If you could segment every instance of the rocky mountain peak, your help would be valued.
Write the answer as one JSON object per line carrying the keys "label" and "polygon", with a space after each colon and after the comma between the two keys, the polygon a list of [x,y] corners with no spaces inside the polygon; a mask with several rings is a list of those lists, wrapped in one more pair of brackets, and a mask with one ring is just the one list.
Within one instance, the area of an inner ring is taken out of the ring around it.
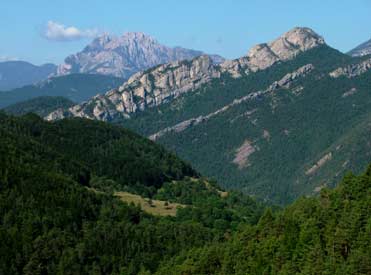
{"label": "rocky mountain peak", "polygon": [[[135,73],[158,65],[179,60],[191,59],[203,54],[203,52],[194,50],[177,47],[173,48],[160,44],[157,40],[150,36],[141,32],[128,32],[119,37],[105,34],[96,38],[80,52],[69,56],[65,59],[65,63],[59,66],[58,74],[63,75],[73,73],[88,73],[110,75],[119,77],[128,78]],[[218,61],[222,59],[218,56],[211,56]]]}
{"label": "rocky mountain peak", "polygon": [[285,33],[279,38],[275,41],[272,44],[278,40],[285,40],[290,43],[290,44],[300,48],[300,49],[304,51],[325,43],[323,37],[319,35],[311,29],[306,27],[296,27],[291,30]]}
{"label": "rocky mountain peak", "polygon": [[267,67],[280,60],[287,60],[292,58],[300,52],[308,50],[325,43],[324,39],[319,35],[309,28],[301,27],[296,27],[280,36],[280,37],[269,43],[260,44],[255,46],[250,49],[247,55],[253,68],[258,69],[263,69]]}
{"label": "rocky mountain peak", "polygon": [[141,41],[145,41],[143,40],[159,43],[153,37],[142,32],[127,32],[123,34],[122,38],[126,40]]}
{"label": "rocky mountain peak", "polygon": [[247,55],[238,59],[226,61],[221,64],[222,72],[228,72],[233,77],[239,77],[243,74],[265,69],[280,61],[285,61],[293,58],[298,54],[316,47],[325,44],[324,39],[310,28],[300,27],[296,27],[291,30],[283,34],[276,39],[268,43],[259,44],[253,47],[248,51]]}

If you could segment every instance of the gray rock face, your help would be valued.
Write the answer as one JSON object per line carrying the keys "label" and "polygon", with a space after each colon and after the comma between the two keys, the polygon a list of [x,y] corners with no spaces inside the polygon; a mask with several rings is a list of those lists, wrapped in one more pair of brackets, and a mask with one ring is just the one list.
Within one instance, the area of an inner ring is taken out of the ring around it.
{"label": "gray rock face", "polygon": [[184,93],[198,88],[203,84],[209,82],[211,79],[220,77],[220,73],[213,64],[212,59],[208,56],[204,55],[189,61],[178,61],[158,66],[148,71],[140,72],[133,75],[128,81],[118,88],[110,91],[103,95],[98,95],[89,101],[73,107],[69,109],[67,113],[59,110],[50,114],[46,119],[51,120],[58,118],[62,118],[69,115],[107,121],[121,116],[128,117],[132,113],[143,110],[148,107],[156,106],[163,103]]}
{"label": "gray rock face", "polygon": [[[250,73],[265,69],[277,62],[287,60],[294,57],[299,53],[320,45],[324,43],[324,39],[307,28],[296,28],[284,34],[279,38],[270,43],[258,45],[252,48],[249,52],[247,56],[234,60],[224,62],[220,64],[214,64],[211,57],[204,55],[196,58],[191,61],[177,61],[155,67],[149,70],[136,73],[125,83],[120,87],[110,91],[103,95],[98,95],[87,102],[72,107],[66,113],[59,110],[49,115],[46,119],[51,120],[63,118],[67,116],[75,116],[108,121],[123,117],[129,118],[131,114],[164,103],[185,93],[194,90],[216,78],[220,78],[223,73],[228,73],[233,77],[237,78]],[[311,64],[300,69],[303,71],[295,72],[274,85],[283,86],[295,78],[312,70]],[[111,43],[107,37],[108,41],[107,43]]]}
{"label": "gray rock face", "polygon": [[260,44],[255,46],[250,49],[246,57],[244,57],[231,61],[226,61],[221,64],[222,71],[230,73],[232,77],[238,77],[245,73],[254,72],[265,69],[271,66],[276,62],[290,60],[300,53],[321,45],[325,44],[324,39],[309,28],[301,28],[297,27],[285,33],[275,40],[269,43]]}
{"label": "gray rock face", "polygon": [[[157,65],[171,62],[179,60],[191,59],[203,54],[202,52],[178,47],[172,48],[159,44],[155,39],[142,33],[132,32],[134,33],[127,33],[120,37],[116,37],[108,35],[104,35],[95,39],[92,43],[85,47],[83,51],[69,56],[65,59],[65,63],[59,66],[58,71],[59,76],[72,73],[88,73],[110,75],[127,78],[139,71],[147,69]],[[217,62],[222,62],[224,59],[214,54],[212,57]]]}
{"label": "gray rock face", "polygon": [[360,75],[370,70],[371,70],[371,58],[357,64],[353,64],[346,67],[342,67],[337,69],[330,73],[330,76],[334,78],[337,78],[343,76],[350,78],[352,78]]}
{"label": "gray rock face", "polygon": [[269,89],[272,91],[273,91],[279,88],[289,88],[292,82],[297,79],[306,75],[311,72],[314,68],[315,67],[311,64],[307,64],[299,68],[295,71],[291,73],[287,74],[281,79],[280,80],[275,82],[271,85]]}
{"label": "gray rock face", "polygon": [[348,54],[355,57],[360,56],[370,55],[371,53],[371,39],[367,41],[358,46],[349,52]]}

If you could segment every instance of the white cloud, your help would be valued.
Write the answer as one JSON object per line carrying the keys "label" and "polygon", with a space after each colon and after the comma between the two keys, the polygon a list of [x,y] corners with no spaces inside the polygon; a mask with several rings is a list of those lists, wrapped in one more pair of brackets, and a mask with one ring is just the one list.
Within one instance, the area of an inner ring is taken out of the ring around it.
{"label": "white cloud", "polygon": [[43,34],[45,38],[49,40],[58,41],[71,41],[78,40],[84,38],[90,38],[95,37],[98,35],[98,31],[95,29],[91,29],[81,30],[73,26],[67,27],[64,25],[57,22],[52,21],[48,21],[46,28]]}
{"label": "white cloud", "polygon": [[8,56],[4,55],[0,55],[0,62],[11,61],[15,61],[20,60],[16,57]]}

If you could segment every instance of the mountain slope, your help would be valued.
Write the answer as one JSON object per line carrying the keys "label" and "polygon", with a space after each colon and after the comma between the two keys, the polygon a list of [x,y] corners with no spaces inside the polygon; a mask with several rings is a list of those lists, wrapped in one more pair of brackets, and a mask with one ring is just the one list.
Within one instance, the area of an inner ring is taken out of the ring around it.
{"label": "mountain slope", "polygon": [[344,65],[347,69],[349,62],[359,62],[327,47],[321,47],[307,52],[286,63],[276,65],[265,71],[237,79],[225,79],[186,95],[158,108],[140,113],[128,120],[123,121],[122,124],[148,136],[176,152],[191,163],[205,175],[216,178],[225,187],[241,189],[250,194],[261,198],[279,203],[286,203],[303,194],[315,194],[325,186],[333,186],[349,168],[356,170],[370,161],[370,147],[366,137],[370,134],[369,122],[371,97],[368,92],[371,86],[369,70],[358,76],[349,78],[345,76],[333,77],[329,75],[339,66]]}
{"label": "mountain slope", "polygon": [[52,74],[56,72],[57,66],[53,64],[47,64],[39,66],[36,66],[30,63],[22,61],[7,61],[5,62],[0,62],[0,91],[5,91],[21,87],[26,85],[30,85],[46,79]]}
{"label": "mountain slope", "polygon": [[18,119],[11,117],[3,116],[2,119],[3,128],[9,131],[17,133],[19,131],[29,135],[30,139],[49,147],[58,153],[64,156],[65,159],[71,159],[78,162],[83,163],[89,168],[90,174],[87,175],[87,180],[93,174],[99,176],[106,176],[116,181],[118,185],[140,190],[152,187],[159,187],[166,181],[170,180],[181,179],[185,176],[193,176],[198,175],[193,169],[159,146],[133,133],[121,128],[93,121],[78,119],[66,120],[51,124],[44,121],[36,115],[31,114],[23,118],[22,116]]}
{"label": "mountain slope", "polygon": [[41,96],[60,96],[65,97],[75,102],[81,102],[88,99],[94,95],[108,90],[118,86],[123,83],[123,79],[109,76],[80,74],[73,74],[59,77],[53,77],[33,85],[24,86],[24,87],[5,92],[0,92],[0,108],[3,108],[9,105],[30,99]]}
{"label": "mountain slope", "polygon": [[[80,116],[119,123],[153,139],[174,151],[191,163],[203,174],[215,178],[225,187],[242,190],[261,199],[285,204],[304,194],[316,194],[325,186],[333,186],[348,169],[356,169],[369,162],[368,153],[369,147],[364,138],[368,134],[369,100],[369,73],[371,66],[369,58],[352,58],[327,46],[321,36],[306,28],[295,28],[272,42],[254,47],[246,57],[216,65],[205,55],[191,61],[165,64],[137,74],[119,88],[65,111],[60,110],[49,115],[48,120],[68,116]],[[360,129],[353,133],[353,127]]]}
{"label": "mountain slope", "polygon": [[[64,64],[60,65],[58,69],[58,74],[62,75],[74,73],[88,73],[108,75],[125,78],[129,78],[132,74],[160,64],[178,60],[190,59],[203,54],[202,52],[178,47],[172,48],[163,45],[157,42],[154,38],[139,32],[133,32],[131,33],[125,33],[123,36],[117,37],[106,35],[101,36],[95,39],[79,53],[67,57]],[[223,59],[217,55],[212,57],[217,61],[222,61]]]}
{"label": "mountain slope", "polygon": [[[248,197],[235,193],[222,193],[214,183],[200,179],[192,168],[159,146],[129,131],[99,122],[77,119],[48,123],[35,115],[13,117],[0,113],[0,237],[3,241],[0,245],[0,274],[13,274],[116,274],[121,273],[133,275],[145,270],[154,272],[161,261],[182,251],[208,244],[216,240],[223,240],[242,223],[255,223],[260,214],[260,206]],[[134,204],[124,203],[112,194],[131,191],[141,195],[181,204],[185,207],[174,217],[157,217],[147,214]]]}
{"label": "mountain slope", "polygon": [[3,109],[6,113],[17,115],[24,115],[28,113],[34,113],[42,117],[46,116],[48,114],[52,111],[59,108],[68,108],[74,105],[74,102],[66,98],[57,96],[43,96],[39,97],[13,104]]}
{"label": "mountain slope", "polygon": [[355,57],[360,56],[370,55],[371,53],[371,40],[369,40],[361,44],[355,48],[348,52],[348,54]]}

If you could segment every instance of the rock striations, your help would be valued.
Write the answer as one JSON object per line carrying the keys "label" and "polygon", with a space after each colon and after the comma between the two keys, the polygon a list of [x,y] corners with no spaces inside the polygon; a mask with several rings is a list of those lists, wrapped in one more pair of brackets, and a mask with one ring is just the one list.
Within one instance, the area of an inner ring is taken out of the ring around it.
{"label": "rock striations", "polygon": [[[116,37],[108,35],[103,35],[95,39],[79,53],[68,56],[65,60],[65,63],[59,66],[58,71],[59,76],[72,73],[88,73],[110,75],[118,77],[128,78],[136,72],[150,68],[157,65],[179,60],[191,59],[203,54],[202,52],[178,47],[172,48],[163,45],[159,43],[152,37],[139,32],[127,33],[120,37]],[[224,60],[219,56],[212,56],[216,62],[220,62]]]}
{"label": "rock striations", "polygon": [[[248,52],[247,56],[234,60],[224,62],[220,64],[215,64],[210,56],[203,55],[190,61],[177,61],[155,67],[149,70],[137,73],[131,77],[128,81],[118,88],[110,91],[103,95],[98,95],[86,102],[79,105],[74,106],[67,110],[57,110],[46,117],[49,120],[61,119],[67,116],[75,116],[101,120],[105,121],[109,121],[124,117],[129,118],[130,114],[164,103],[185,93],[194,90],[216,78],[220,78],[222,74],[229,74],[235,78],[240,77],[259,70],[263,70],[278,62],[291,59],[301,52],[308,50],[321,45],[325,43],[322,37],[318,35],[309,28],[294,28],[277,39],[267,44],[261,44],[254,47]],[[94,48],[102,44],[107,48],[117,48],[113,45],[120,42],[111,41],[110,37],[105,37],[102,42],[94,42],[89,49],[84,50],[84,52],[94,52]],[[148,62],[156,62],[153,60]]]}

